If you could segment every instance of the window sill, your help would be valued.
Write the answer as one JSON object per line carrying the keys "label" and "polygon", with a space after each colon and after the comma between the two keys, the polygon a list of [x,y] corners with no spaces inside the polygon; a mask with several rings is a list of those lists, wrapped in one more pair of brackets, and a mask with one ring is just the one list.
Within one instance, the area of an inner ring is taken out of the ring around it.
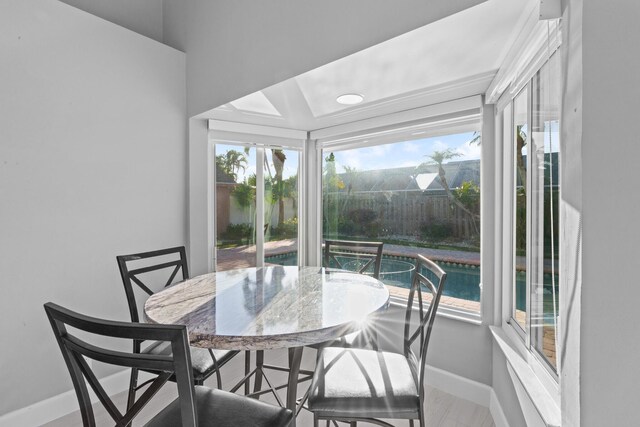
{"label": "window sill", "polygon": [[[480,303],[478,302],[464,300],[451,297],[442,296],[437,314],[444,317],[476,325],[482,325],[480,310]],[[390,302],[392,305],[404,308],[406,307],[409,289],[401,288],[394,286],[386,286],[390,293]],[[417,303],[414,303],[414,309],[418,307]]]}
{"label": "window sill", "polygon": [[512,341],[501,327],[494,326],[490,326],[493,338],[503,353],[507,361],[507,367],[517,393],[525,418],[530,425],[542,425],[550,427],[561,427],[561,411],[556,401],[549,393],[547,389],[533,371],[525,357],[519,351],[514,348]]}

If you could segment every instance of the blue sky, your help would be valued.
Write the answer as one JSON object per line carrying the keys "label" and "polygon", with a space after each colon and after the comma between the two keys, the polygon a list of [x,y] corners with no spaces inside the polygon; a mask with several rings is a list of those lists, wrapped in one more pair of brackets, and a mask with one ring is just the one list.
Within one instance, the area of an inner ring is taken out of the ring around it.
{"label": "blue sky", "polygon": [[[462,155],[454,160],[469,160],[480,159],[480,145],[468,143],[473,139],[473,132],[458,134],[420,139],[334,152],[338,173],[344,172],[344,166],[365,170],[384,169],[410,166],[414,167],[429,160],[428,156],[435,151],[441,151],[451,148]],[[291,150],[284,150],[286,157],[283,174],[284,178],[297,174],[298,169],[298,152]],[[253,147],[249,152],[246,171],[241,170],[238,176],[238,181],[242,182],[245,178],[255,173],[256,167],[256,151]],[[231,150],[243,151],[243,147],[219,144],[216,147],[216,154],[221,154]],[[271,150],[267,150],[266,154],[271,174],[275,173],[272,162]],[[326,158],[330,152],[326,151],[322,154]]]}
{"label": "blue sky", "polygon": [[[360,170],[367,170],[384,169],[400,167],[417,166],[429,160],[428,156],[435,151],[443,151],[451,148],[462,155],[454,160],[469,160],[480,159],[480,145],[468,143],[473,139],[473,132],[466,133],[414,140],[334,152],[338,174],[343,171],[345,165]],[[328,156],[330,152],[324,152],[324,158]]]}

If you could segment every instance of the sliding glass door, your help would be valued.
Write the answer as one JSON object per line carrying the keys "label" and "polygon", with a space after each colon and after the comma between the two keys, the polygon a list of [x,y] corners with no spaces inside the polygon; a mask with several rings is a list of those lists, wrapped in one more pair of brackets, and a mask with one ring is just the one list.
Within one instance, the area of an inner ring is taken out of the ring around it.
{"label": "sliding glass door", "polygon": [[215,238],[214,267],[217,271],[274,264],[297,265],[298,239],[298,182],[300,155],[297,150],[275,147],[255,146],[247,144],[232,144],[219,142],[214,144],[214,165],[215,177],[213,181]]}

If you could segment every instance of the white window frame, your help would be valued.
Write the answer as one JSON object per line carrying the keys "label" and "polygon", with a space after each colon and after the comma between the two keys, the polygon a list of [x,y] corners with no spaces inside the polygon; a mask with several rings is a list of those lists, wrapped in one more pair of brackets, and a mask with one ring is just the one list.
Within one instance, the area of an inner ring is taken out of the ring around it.
{"label": "white window frame", "polygon": [[[496,182],[502,183],[501,193],[503,202],[495,207],[502,210],[502,226],[501,230],[502,254],[495,254],[501,261],[502,304],[500,311],[500,326],[512,347],[516,349],[520,356],[526,363],[541,386],[559,409],[560,406],[560,392],[559,377],[562,373],[559,361],[557,373],[553,372],[537,351],[531,347],[529,330],[531,311],[530,277],[531,271],[531,256],[527,256],[527,286],[526,295],[527,301],[526,328],[524,332],[512,317],[515,301],[514,274],[514,218],[515,208],[513,191],[515,182],[514,157],[514,134],[513,101],[525,87],[528,92],[528,101],[531,106],[531,83],[534,76],[558,49],[561,43],[560,24],[555,21],[550,22],[539,22],[525,43],[526,48],[522,48],[522,55],[509,67],[508,83],[493,83],[491,87],[503,86],[503,91],[498,98],[493,100],[496,104],[496,124],[502,128],[496,134],[497,159],[502,159],[502,176],[497,178]],[[528,108],[528,136],[527,175],[530,182],[532,156],[531,151],[532,110]],[[527,207],[527,246],[531,241],[531,214],[530,198],[528,194]],[[561,353],[560,342],[556,342],[556,355]],[[530,396],[533,391],[527,390]]]}

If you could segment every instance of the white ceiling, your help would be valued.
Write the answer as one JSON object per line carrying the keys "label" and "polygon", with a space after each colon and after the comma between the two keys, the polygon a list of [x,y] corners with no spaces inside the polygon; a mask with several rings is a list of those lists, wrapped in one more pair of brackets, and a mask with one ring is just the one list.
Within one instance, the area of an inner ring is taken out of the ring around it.
{"label": "white ceiling", "polygon": [[[309,131],[467,96],[481,94],[485,92],[515,39],[537,2],[533,0],[489,0],[484,3],[308,72],[214,109],[207,116],[220,120],[264,125]],[[346,93],[357,93],[364,96],[364,102],[355,106],[347,106],[336,103],[336,97]]]}

